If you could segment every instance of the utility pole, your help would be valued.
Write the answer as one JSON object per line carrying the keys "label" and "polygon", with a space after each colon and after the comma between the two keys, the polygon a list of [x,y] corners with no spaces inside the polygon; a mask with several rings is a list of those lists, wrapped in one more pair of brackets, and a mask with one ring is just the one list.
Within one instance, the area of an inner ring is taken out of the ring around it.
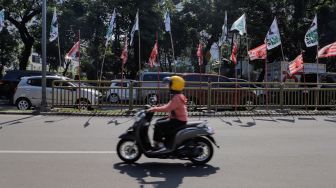
{"label": "utility pole", "polygon": [[42,39],[41,43],[42,45],[42,98],[41,107],[41,111],[46,111],[47,107],[46,94],[46,9],[47,5],[46,0],[43,0],[42,11]]}

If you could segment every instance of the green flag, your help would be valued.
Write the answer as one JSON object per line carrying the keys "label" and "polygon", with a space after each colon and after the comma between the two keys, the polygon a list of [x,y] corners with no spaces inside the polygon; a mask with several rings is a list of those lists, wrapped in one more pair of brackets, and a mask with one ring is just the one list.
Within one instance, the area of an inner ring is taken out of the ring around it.
{"label": "green flag", "polygon": [[318,45],[318,40],[317,23],[317,15],[315,15],[315,17],[310,27],[305,36],[305,43],[307,47],[310,47]]}

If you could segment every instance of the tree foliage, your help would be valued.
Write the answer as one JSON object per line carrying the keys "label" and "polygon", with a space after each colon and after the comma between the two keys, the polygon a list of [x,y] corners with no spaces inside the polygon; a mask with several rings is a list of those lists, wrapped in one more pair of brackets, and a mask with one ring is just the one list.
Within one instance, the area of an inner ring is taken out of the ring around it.
{"label": "tree foliage", "polygon": [[[148,67],[147,61],[156,39],[156,32],[158,36],[161,67],[162,71],[172,71],[172,61],[173,63],[170,35],[164,31],[163,14],[168,9],[171,16],[171,25],[176,57],[189,59],[195,72],[200,72],[196,55],[196,47],[201,40],[205,45],[204,54],[208,53],[213,43],[218,41],[224,19],[224,11],[228,10],[228,27],[245,12],[247,16],[247,27],[249,48],[253,48],[263,43],[266,34],[275,16],[277,17],[281,35],[283,51],[286,59],[293,60],[302,50],[306,51],[304,57],[306,62],[315,62],[316,48],[306,48],[303,39],[306,32],[310,25],[315,13],[317,12],[320,46],[336,41],[336,0],[312,0],[308,1],[296,0],[224,0],[168,0],[164,1],[150,0],[113,0],[109,1],[97,0],[69,0],[62,4],[56,4],[49,1],[48,8],[48,19],[47,26],[50,26],[53,8],[55,5],[58,11],[60,48],[62,62],[66,53],[78,39],[78,31],[80,30],[81,36],[83,69],[90,79],[96,79],[101,68],[104,55],[106,53],[104,69],[104,73],[110,73],[116,75],[120,74],[121,68],[120,54],[124,43],[125,35],[129,36],[137,10],[139,10],[140,20],[140,42],[141,46],[140,57],[140,63],[142,67]],[[20,1],[0,0],[6,12],[6,18],[19,34],[21,42],[20,69],[25,69],[33,44],[37,50],[41,52],[40,45],[41,1],[31,0]],[[135,32],[134,46],[129,47],[129,57],[126,66],[126,73],[131,77],[135,78],[138,70],[139,60],[138,36],[139,32]],[[117,11],[117,16],[114,33],[114,41],[105,49],[105,36],[109,20],[115,7]],[[59,63],[57,42],[48,43],[47,55],[48,61],[52,68],[56,69]],[[268,51],[268,61],[282,60],[281,47]],[[240,51],[242,56],[246,56],[247,48],[243,44]],[[182,9],[176,9],[175,5],[179,3],[183,4]],[[9,49],[14,47],[10,45],[5,46]],[[256,62],[261,68],[262,62]],[[205,58],[204,67],[207,63],[207,58]],[[244,43],[245,37],[241,39]],[[5,37],[2,33],[0,37]],[[225,47],[230,48],[230,44]],[[227,53],[230,49],[225,49]],[[203,66],[201,71],[205,70]]]}

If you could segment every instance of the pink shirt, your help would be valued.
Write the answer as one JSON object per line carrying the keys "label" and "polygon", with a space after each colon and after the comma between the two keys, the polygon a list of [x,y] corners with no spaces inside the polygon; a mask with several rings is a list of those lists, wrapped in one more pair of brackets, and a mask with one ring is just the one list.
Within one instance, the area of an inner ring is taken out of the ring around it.
{"label": "pink shirt", "polygon": [[[153,107],[152,110],[154,112],[171,112],[170,113],[169,117],[172,119],[176,119],[178,120],[187,122],[188,120],[188,115],[186,103],[187,103],[187,98],[182,94],[175,94],[173,97],[166,105],[158,107]],[[173,110],[175,113],[175,115],[171,113]]]}

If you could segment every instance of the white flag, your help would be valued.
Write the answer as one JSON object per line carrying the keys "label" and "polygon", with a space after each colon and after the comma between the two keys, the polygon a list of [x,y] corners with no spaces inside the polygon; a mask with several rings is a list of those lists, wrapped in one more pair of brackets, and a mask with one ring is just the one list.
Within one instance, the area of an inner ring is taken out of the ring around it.
{"label": "white flag", "polygon": [[225,11],[225,15],[224,24],[222,27],[222,32],[221,36],[219,40],[219,46],[220,46],[226,41],[228,29],[227,24],[227,11]]}
{"label": "white flag", "polygon": [[270,50],[280,45],[281,44],[281,40],[280,35],[276,18],[275,18],[267,34],[265,41],[266,41],[267,49],[268,50]]}
{"label": "white flag", "polygon": [[58,30],[58,24],[57,15],[56,8],[54,8],[54,12],[51,24],[50,35],[49,41],[52,42],[57,39],[59,33]]}
{"label": "white flag", "polygon": [[317,22],[317,15],[315,15],[315,17],[310,27],[305,36],[305,43],[307,47],[317,46],[318,44],[318,39]]}
{"label": "white flag", "polygon": [[2,30],[5,26],[4,11],[4,9],[0,11],[0,33]]}
{"label": "white flag", "polygon": [[239,31],[239,34],[242,35],[246,34],[246,18],[244,13],[239,19],[234,22],[230,30],[231,31],[235,30]]}
{"label": "white flag", "polygon": [[132,28],[131,33],[131,38],[130,43],[131,47],[133,44],[133,40],[135,31],[138,31],[139,29],[139,17],[138,13],[139,13],[138,11],[135,18],[135,22]]}
{"label": "white flag", "polygon": [[164,19],[165,25],[165,30],[166,32],[170,32],[171,30],[171,23],[169,22],[171,22],[169,13],[168,10],[165,14],[164,18],[165,20]]}
{"label": "white flag", "polygon": [[113,13],[110,20],[107,32],[105,37],[106,41],[105,46],[107,46],[109,41],[112,40],[113,33],[115,20],[116,16],[116,10],[114,9]]}
{"label": "white flag", "polygon": [[64,0],[57,0],[56,1],[58,4],[62,4],[66,1]]}

